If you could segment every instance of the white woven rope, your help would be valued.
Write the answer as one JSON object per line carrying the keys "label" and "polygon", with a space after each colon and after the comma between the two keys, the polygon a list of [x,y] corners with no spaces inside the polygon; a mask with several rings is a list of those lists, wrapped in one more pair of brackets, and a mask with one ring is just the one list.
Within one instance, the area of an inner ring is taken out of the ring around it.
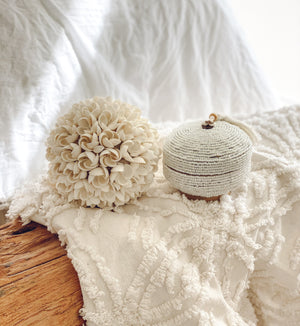
{"label": "white woven rope", "polygon": [[211,129],[203,129],[201,120],[184,124],[175,129],[166,139],[164,147],[164,175],[174,187],[187,194],[198,196],[209,197],[221,195],[229,192],[241,184],[247,176],[251,167],[252,142],[256,141],[256,136],[247,125],[231,118],[213,115],[208,122],[212,126]]}

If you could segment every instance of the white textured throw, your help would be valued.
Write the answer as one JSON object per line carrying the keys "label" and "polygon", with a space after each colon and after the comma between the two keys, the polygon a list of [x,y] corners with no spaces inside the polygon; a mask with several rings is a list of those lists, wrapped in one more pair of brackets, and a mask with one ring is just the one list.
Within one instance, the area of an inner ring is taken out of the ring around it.
{"label": "white textured throw", "polygon": [[20,215],[25,223],[34,220],[48,226],[49,230],[58,234],[61,241],[67,245],[68,254],[78,274],[85,306],[80,311],[89,326],[195,326],[245,326],[264,325],[269,326],[300,325],[300,120],[300,106],[263,114],[243,120],[255,128],[262,139],[253,149],[252,169],[246,182],[228,195],[221,196],[220,201],[207,202],[203,200],[191,201],[170,185],[159,171],[152,186],[144,196],[113,211],[91,208],[80,208],[64,203],[63,199],[50,187],[46,180],[26,189],[16,197],[10,208],[11,219]]}
{"label": "white textured throw", "polygon": [[240,127],[227,122],[218,120],[212,125],[211,129],[206,129],[202,127],[203,122],[199,121],[186,123],[175,129],[166,139],[163,152],[164,156],[164,175],[174,187],[187,194],[206,197],[212,197],[228,193],[244,182],[250,170],[252,149],[252,143],[249,137]]}

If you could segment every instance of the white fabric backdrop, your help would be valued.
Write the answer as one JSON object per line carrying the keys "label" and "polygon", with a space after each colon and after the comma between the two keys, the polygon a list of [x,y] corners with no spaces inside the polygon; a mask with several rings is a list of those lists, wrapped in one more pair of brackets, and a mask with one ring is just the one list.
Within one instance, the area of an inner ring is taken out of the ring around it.
{"label": "white fabric backdrop", "polygon": [[71,1],[54,0],[50,1],[34,0],[29,2],[4,0],[0,4],[0,37],[1,47],[0,56],[1,76],[0,99],[0,199],[4,200],[11,196],[16,187],[38,175],[46,165],[44,142],[59,113],[65,111],[73,102],[96,95],[105,96],[109,95],[137,105],[153,122],[180,121],[190,118],[206,117],[211,111],[230,113],[252,112],[276,108],[276,102],[239,32],[234,18],[225,2],[216,0],[210,1],[200,0],[178,1],[103,0]]}

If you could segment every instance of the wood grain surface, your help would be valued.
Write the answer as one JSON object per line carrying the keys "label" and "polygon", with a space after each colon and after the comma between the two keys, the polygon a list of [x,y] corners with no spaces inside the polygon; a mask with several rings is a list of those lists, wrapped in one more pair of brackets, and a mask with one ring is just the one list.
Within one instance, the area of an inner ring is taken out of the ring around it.
{"label": "wood grain surface", "polygon": [[19,221],[0,226],[0,326],[27,326],[31,325],[38,326],[81,326],[83,322],[78,313],[83,304],[80,287],[77,275],[64,249],[61,245],[56,235],[50,233],[45,227],[32,222],[23,227]]}

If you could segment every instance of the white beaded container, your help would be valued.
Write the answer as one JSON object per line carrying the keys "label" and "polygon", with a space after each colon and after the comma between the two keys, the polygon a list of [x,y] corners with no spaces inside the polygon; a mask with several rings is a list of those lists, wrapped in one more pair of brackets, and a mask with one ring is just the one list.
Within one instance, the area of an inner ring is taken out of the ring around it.
{"label": "white beaded container", "polygon": [[184,124],[173,130],[166,140],[164,145],[163,156],[164,175],[174,187],[187,194],[195,196],[208,197],[213,197],[228,193],[244,182],[251,168],[252,141],[246,132],[237,126],[224,121],[215,121],[213,125],[210,129],[205,129],[202,125],[201,120]]}

